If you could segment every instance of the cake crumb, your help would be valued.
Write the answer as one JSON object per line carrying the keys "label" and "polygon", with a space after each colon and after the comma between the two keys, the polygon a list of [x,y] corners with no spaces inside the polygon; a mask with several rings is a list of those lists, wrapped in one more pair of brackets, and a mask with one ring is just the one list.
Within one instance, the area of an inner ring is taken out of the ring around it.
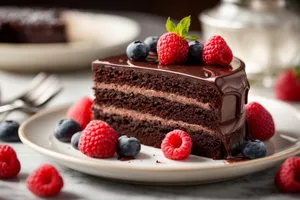
{"label": "cake crumb", "polygon": [[132,157],[118,157],[118,160],[123,161],[129,161],[130,163],[130,160],[134,160],[136,158]]}
{"label": "cake crumb", "polygon": [[158,160],[156,160],[156,163],[162,163]]}

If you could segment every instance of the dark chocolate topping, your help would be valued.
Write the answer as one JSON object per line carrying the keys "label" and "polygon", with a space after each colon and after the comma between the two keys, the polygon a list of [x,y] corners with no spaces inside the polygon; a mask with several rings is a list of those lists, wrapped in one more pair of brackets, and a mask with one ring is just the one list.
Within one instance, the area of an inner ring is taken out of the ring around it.
{"label": "dark chocolate topping", "polygon": [[108,63],[106,64],[115,65],[122,65],[138,67],[143,67],[152,69],[156,69],[173,72],[180,73],[205,79],[213,78],[225,75],[237,70],[240,68],[244,68],[244,63],[235,57],[230,65],[229,66],[207,65],[197,65],[199,66],[193,65],[161,65],[153,59],[149,59],[149,61],[141,62],[137,62],[129,60],[126,55],[121,55],[123,56],[112,57],[105,59],[99,61],[103,63],[103,64]]}

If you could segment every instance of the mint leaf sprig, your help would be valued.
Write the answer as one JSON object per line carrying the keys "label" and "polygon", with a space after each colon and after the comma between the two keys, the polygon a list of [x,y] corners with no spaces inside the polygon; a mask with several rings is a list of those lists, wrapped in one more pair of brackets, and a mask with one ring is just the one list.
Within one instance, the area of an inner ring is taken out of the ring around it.
{"label": "mint leaf sprig", "polygon": [[187,35],[190,27],[191,21],[191,16],[186,16],[188,17],[184,17],[176,26],[175,24],[170,18],[169,16],[166,23],[166,30],[169,32],[175,33],[181,37],[182,37],[187,40],[191,40],[193,41],[198,40],[197,36],[189,36]]}

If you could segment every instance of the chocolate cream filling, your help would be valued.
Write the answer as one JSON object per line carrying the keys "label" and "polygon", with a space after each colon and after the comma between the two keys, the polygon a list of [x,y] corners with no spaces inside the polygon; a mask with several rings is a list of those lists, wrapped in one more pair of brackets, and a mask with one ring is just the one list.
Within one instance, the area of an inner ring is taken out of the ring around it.
{"label": "chocolate cream filling", "polygon": [[118,115],[123,116],[130,117],[135,120],[144,121],[142,120],[149,121],[159,121],[162,125],[169,126],[176,126],[183,127],[194,132],[199,131],[204,131],[210,134],[216,134],[216,131],[204,126],[200,125],[186,123],[182,121],[167,120],[159,117],[144,113],[142,113],[135,111],[121,108],[117,108],[113,106],[106,106],[95,104],[94,103],[93,108],[93,109],[100,110],[104,113],[106,114],[113,115]]}
{"label": "chocolate cream filling", "polygon": [[209,102],[205,103],[202,102],[197,100],[180,95],[175,94],[166,92],[152,90],[140,87],[131,86],[124,84],[126,85],[119,85],[110,83],[105,83],[101,82],[103,83],[95,83],[94,86],[95,89],[106,89],[122,91],[124,93],[130,94],[131,93],[136,94],[140,94],[151,98],[152,97],[159,97],[167,99],[171,101],[173,101],[186,104],[193,104],[207,110],[212,110],[211,107],[212,107]]}

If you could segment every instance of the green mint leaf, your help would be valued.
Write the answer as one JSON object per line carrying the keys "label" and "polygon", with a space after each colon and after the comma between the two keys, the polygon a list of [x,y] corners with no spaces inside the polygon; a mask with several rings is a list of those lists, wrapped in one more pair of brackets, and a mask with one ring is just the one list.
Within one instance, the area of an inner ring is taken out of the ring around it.
{"label": "green mint leaf", "polygon": [[185,37],[186,37],[187,34],[189,30],[191,22],[191,16],[186,16],[188,17],[184,17],[178,24],[176,28],[180,36]]}
{"label": "green mint leaf", "polygon": [[297,78],[298,79],[300,79],[300,66],[295,66],[297,67],[292,68],[292,70],[294,74]]}
{"label": "green mint leaf", "polygon": [[166,23],[166,29],[169,33],[170,32],[176,33],[176,27],[174,23],[170,18],[169,16]]}
{"label": "green mint leaf", "polygon": [[187,40],[194,41],[198,40],[198,37],[196,36],[186,36],[185,39]]}

